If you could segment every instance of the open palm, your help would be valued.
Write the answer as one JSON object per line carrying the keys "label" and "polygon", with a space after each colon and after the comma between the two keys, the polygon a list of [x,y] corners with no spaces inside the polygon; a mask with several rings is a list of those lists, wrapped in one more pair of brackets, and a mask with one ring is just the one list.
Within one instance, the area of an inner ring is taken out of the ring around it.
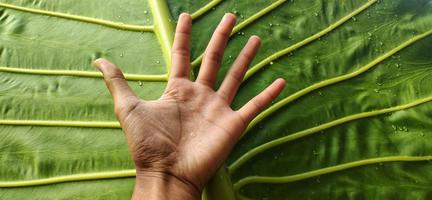
{"label": "open palm", "polygon": [[224,50],[235,22],[235,17],[231,14],[225,15],[215,32],[206,50],[198,77],[194,83],[189,78],[191,18],[188,14],[182,14],[179,19],[172,51],[172,68],[166,90],[159,100],[151,101],[144,101],[138,98],[129,87],[121,71],[114,65],[103,59],[96,60],[97,67],[102,71],[107,85],[114,99],[116,115],[126,135],[129,147],[137,169],[137,175],[156,174],[160,173],[174,177],[180,181],[195,188],[199,193],[210,178],[222,164],[249,122],[273,100],[280,92],[284,85],[284,80],[277,80],[270,86],[238,111],[232,110],[230,105],[243,79],[245,73],[260,44],[259,38],[255,36],[251,37],[231,68],[220,88],[216,92],[213,88]]}

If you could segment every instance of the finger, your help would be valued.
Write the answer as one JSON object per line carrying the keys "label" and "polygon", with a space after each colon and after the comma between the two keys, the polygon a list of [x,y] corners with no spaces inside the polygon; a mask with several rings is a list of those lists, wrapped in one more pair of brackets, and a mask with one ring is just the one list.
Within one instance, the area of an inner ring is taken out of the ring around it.
{"label": "finger", "polygon": [[190,15],[185,13],[182,13],[179,18],[176,30],[174,42],[172,50],[172,68],[170,74],[171,78],[177,77],[178,78],[189,78],[190,62],[190,37],[191,33],[192,19]]}
{"label": "finger", "polygon": [[272,84],[242,107],[238,112],[247,123],[248,123],[252,120],[262,111],[266,108],[268,104],[278,96],[284,87],[286,82],[282,79],[277,79],[277,80],[272,83]]}
{"label": "finger", "polygon": [[97,67],[103,74],[106,85],[112,96],[114,100],[115,109],[117,114],[121,107],[125,107],[131,103],[130,99],[138,99],[137,97],[131,89],[125,79],[123,74],[120,69],[110,62],[104,59],[96,59],[95,63]]}
{"label": "finger", "polygon": [[224,16],[222,20],[216,29],[205,51],[202,64],[198,75],[197,82],[208,86],[213,87],[216,76],[219,69],[224,50],[236,21],[235,15],[229,13]]}
{"label": "finger", "polygon": [[230,104],[234,98],[247,70],[249,65],[253,59],[260,45],[260,38],[256,36],[252,36],[247,43],[235,61],[233,65],[227,74],[221,86],[218,91],[219,95],[220,95]]}

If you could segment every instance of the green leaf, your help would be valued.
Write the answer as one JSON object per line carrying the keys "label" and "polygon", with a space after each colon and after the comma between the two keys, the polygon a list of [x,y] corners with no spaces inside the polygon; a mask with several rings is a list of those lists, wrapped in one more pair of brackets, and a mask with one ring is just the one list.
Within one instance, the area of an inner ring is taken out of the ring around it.
{"label": "green leaf", "polygon": [[192,12],[194,20],[192,50],[194,73],[198,72],[200,59],[213,30],[224,13],[233,11],[239,18],[226,51],[219,77],[218,84],[250,35],[259,35],[262,39],[262,47],[252,65],[232,107],[237,109],[257,94],[276,78],[281,77],[287,79],[287,87],[273,105],[254,120],[231,154],[227,162],[228,170],[221,170],[206,190],[208,199],[220,199],[234,191],[236,198],[274,199],[430,199],[432,195],[431,185],[432,135],[432,91],[432,56],[432,0],[332,0],[328,1],[270,0],[251,1],[243,0],[215,0],[211,1],[177,0],[71,1],[48,0],[42,1],[20,0],[0,0],[0,195],[0,199],[130,199],[134,181],[134,171],[124,138],[112,110],[112,101],[100,75],[91,64],[95,58],[104,57],[113,61],[126,72],[131,86],[143,99],[156,99],[163,91],[169,67],[169,50],[177,16],[182,12]]}

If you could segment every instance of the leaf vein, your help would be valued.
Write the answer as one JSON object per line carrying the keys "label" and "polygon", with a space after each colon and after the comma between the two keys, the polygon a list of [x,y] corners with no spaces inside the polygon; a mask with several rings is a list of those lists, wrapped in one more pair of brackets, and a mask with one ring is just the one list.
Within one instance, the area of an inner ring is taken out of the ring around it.
{"label": "leaf vein", "polygon": [[[287,1],[288,0],[278,0],[267,7],[256,13],[250,17],[246,19],[242,22],[234,27],[232,32],[230,36],[234,35],[235,34],[253,22],[258,19],[267,14],[273,10],[277,8],[281,5]],[[191,64],[191,68],[193,69],[199,66],[203,58],[204,54],[203,52],[202,54],[195,59]]]}
{"label": "leaf vein", "polygon": [[[0,71],[5,72],[18,73],[29,74],[46,75],[69,76],[88,77],[101,78],[103,77],[102,73],[95,71],[91,71],[69,70],[63,70],[41,69],[18,68],[10,67],[1,67],[0,65]],[[125,73],[124,75],[126,80],[137,81],[158,81],[163,82],[167,81],[167,74],[157,74],[153,75],[147,74],[135,74]]]}
{"label": "leaf vein", "polygon": [[305,137],[336,126],[357,120],[385,114],[415,107],[426,103],[432,101],[432,97],[426,97],[428,98],[419,99],[410,103],[406,104],[373,111],[359,113],[346,116],[323,124],[301,131],[267,142],[250,150],[244,154],[238,159],[232,163],[229,167],[229,172],[232,174],[238,169],[245,163],[252,158],[257,155],[271,148]]}
{"label": "leaf vein", "polygon": [[197,19],[208,12],[210,10],[221,2],[223,1],[221,0],[212,0],[201,8],[196,11],[195,12],[191,14],[192,19],[195,20]]}
{"label": "leaf vein", "polygon": [[321,88],[341,82],[347,80],[354,78],[374,67],[388,58],[407,47],[416,42],[427,37],[432,34],[432,30],[428,31],[418,35],[406,41],[398,46],[387,52],[383,54],[371,62],[350,73],[339,76],[321,81],[305,88],[279,101],[258,115],[249,125],[244,134],[250,130],[260,122],[273,113],[288,104],[316,90]]}
{"label": "leaf vein", "polygon": [[136,169],[131,169],[129,170],[123,170],[104,172],[100,172],[81,174],[75,174],[62,176],[31,180],[15,181],[8,181],[0,182],[0,188],[25,187],[32,186],[45,185],[59,183],[79,181],[86,181],[93,180],[110,179],[119,178],[136,177]]}
{"label": "leaf vein", "polygon": [[246,80],[252,76],[257,72],[275,60],[296,50],[304,46],[329,33],[337,28],[349,20],[353,17],[365,10],[375,3],[377,2],[377,0],[373,0],[366,3],[349,14],[340,19],[319,32],[293,45],[277,52],[264,59],[249,69],[246,74],[244,80]]}
{"label": "leaf vein", "polygon": [[251,176],[244,178],[240,180],[234,184],[234,188],[237,192],[242,187],[248,184],[257,183],[261,183],[278,184],[294,182],[319,176],[353,168],[368,165],[379,163],[388,162],[413,162],[428,161],[432,160],[432,156],[389,156],[387,157],[379,157],[361,160],[355,161],[333,166],[315,170],[298,174],[287,176],[278,177],[262,176]]}
{"label": "leaf vein", "polygon": [[49,16],[62,18],[75,21],[79,21],[94,24],[100,25],[123,30],[143,32],[149,32],[153,31],[154,27],[150,26],[134,25],[111,21],[83,16],[75,15],[64,13],[56,12],[24,7],[10,4],[2,3],[0,3],[0,7],[16,10],[29,13]]}

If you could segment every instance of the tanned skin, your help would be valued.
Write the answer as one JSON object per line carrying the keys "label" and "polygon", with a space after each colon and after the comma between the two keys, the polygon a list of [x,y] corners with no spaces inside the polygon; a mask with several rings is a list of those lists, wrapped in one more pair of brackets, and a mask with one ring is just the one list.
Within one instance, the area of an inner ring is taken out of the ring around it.
{"label": "tanned skin", "polygon": [[214,86],[217,73],[220,67],[222,56],[236,21],[234,14],[226,14],[216,29],[206,49],[197,79],[190,81],[190,44],[192,20],[190,15],[184,13],[179,16],[172,52],[171,70],[166,88],[162,96],[158,100],[150,101],[145,101],[141,99],[131,90],[120,69],[105,59],[99,59],[95,61],[98,68],[103,74],[107,86],[114,100],[115,112],[117,117],[126,136],[131,155],[135,163],[137,172],[136,183],[132,199],[200,199],[202,190],[209,180],[223,163],[241,135],[253,118],[257,115],[273,100],[280,94],[286,82],[280,78],[276,80],[262,92],[238,110],[233,110],[230,106],[248,68],[260,45],[260,39],[256,35],[250,38],[228,72],[221,86],[216,91]]}

